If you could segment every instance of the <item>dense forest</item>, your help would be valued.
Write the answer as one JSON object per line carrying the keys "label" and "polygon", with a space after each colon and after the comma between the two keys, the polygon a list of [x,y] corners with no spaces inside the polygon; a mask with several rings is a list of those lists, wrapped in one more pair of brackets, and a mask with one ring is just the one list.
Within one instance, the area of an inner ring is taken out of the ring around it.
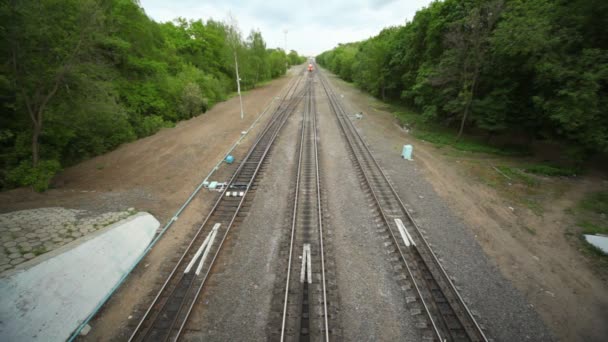
{"label": "dense forest", "polygon": [[305,60],[294,51],[287,53],[280,49],[268,49],[260,31],[252,31],[244,38],[235,24],[210,20],[206,22],[178,19],[172,22],[158,23],[149,18],[136,0],[32,0],[4,1],[0,2],[0,54],[2,58],[0,78],[0,95],[2,102],[0,121],[0,190],[18,186],[32,186],[38,190],[44,190],[55,173],[63,167],[110,150],[125,142],[150,135],[162,128],[203,113],[217,102],[225,100],[236,91],[235,56],[237,61],[243,90],[285,74],[287,66],[301,63]]}
{"label": "dense forest", "polygon": [[483,137],[491,142],[496,136],[518,138],[521,145],[538,141],[552,141],[575,147],[577,155],[604,154],[608,153],[608,0],[447,0],[434,2],[416,13],[415,17],[403,26],[386,28],[376,36],[361,42],[343,44],[318,56],[318,63],[381,99],[397,103],[416,112],[420,120],[451,127],[458,139],[463,132]]}

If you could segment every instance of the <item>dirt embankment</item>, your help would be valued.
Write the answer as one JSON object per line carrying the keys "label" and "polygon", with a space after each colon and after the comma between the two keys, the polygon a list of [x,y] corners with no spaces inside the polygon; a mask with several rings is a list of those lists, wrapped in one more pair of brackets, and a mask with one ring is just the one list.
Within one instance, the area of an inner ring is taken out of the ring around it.
{"label": "dirt embankment", "polygon": [[53,179],[52,189],[44,193],[37,193],[27,188],[17,189],[0,193],[0,212],[4,212],[41,207],[57,206],[103,212],[131,207],[151,212],[161,221],[165,221],[181,204],[244,130],[248,128],[263,109],[279,92],[291,77],[284,77],[247,93],[243,98],[246,117],[241,121],[239,101],[236,97],[218,104],[206,113],[186,121],[179,122],[174,128],[164,129],[154,135],[123,145],[111,152],[98,156],[66,169]]}

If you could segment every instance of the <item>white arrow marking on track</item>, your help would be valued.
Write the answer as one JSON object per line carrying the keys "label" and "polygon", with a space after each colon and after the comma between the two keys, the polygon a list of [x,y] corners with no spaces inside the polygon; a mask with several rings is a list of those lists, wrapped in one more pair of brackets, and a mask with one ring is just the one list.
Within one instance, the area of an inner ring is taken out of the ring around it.
{"label": "white arrow marking on track", "polygon": [[410,245],[414,245],[415,247],[415,243],[408,231],[401,220],[401,219],[396,218],[395,221],[401,236],[404,242],[407,247],[410,247]]}
{"label": "white arrow marking on track", "polygon": [[311,253],[310,244],[304,244],[303,246],[302,265],[300,281],[303,283],[306,277],[308,283],[311,284],[312,282],[311,259]]}
{"label": "white arrow marking on track", "polygon": [[210,248],[209,248],[213,243],[216,233],[219,228],[221,224],[220,223],[216,223],[209,234],[205,239],[186,268],[183,273],[189,273],[192,268],[201,254],[203,252],[203,256],[200,263],[198,269],[197,267],[196,275],[199,275],[201,269]]}

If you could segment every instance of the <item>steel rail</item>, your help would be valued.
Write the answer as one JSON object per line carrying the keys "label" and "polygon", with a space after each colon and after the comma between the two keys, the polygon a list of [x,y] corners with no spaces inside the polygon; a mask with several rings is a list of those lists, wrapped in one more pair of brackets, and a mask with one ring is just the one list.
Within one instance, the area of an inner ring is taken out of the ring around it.
{"label": "steel rail", "polygon": [[[347,132],[342,121],[343,119],[340,114],[338,114],[337,106],[335,96],[327,84],[324,83],[326,82],[323,78],[322,82],[324,89],[328,97],[332,110],[338,119],[341,129],[347,139],[350,147],[361,168],[363,176],[370,187],[372,189],[371,184],[367,174],[363,170],[363,166],[355,151],[354,144],[351,140],[352,138]],[[399,244],[397,244],[397,247],[399,254],[405,265],[409,275],[413,283],[417,294],[421,301],[428,319],[431,323],[435,337],[442,342],[441,334],[430,313],[430,310],[421,292],[420,288],[415,280],[410,266]],[[379,205],[379,200],[375,192],[371,191],[375,201],[378,204],[380,213],[384,221],[388,225],[388,219],[383,209]],[[391,236],[395,239],[393,232],[389,229]]]}
{"label": "steel rail", "polygon": [[[312,74],[307,81],[307,89],[305,106],[300,137],[294,201],[290,236],[287,275],[285,285],[285,294],[283,300],[283,310],[280,340],[284,341],[286,337],[288,306],[290,302],[290,283],[293,281],[292,276],[292,265],[294,258],[294,244],[298,228],[311,228],[309,227],[302,227],[297,223],[300,218],[300,196],[304,202],[304,211],[307,207],[306,204],[312,200],[307,189],[303,189],[302,178],[306,179],[313,175],[316,183],[314,190],[316,201],[314,201],[317,207],[316,213],[317,218],[321,271],[322,291],[324,340],[329,342],[329,329],[327,307],[327,302],[325,268],[325,255],[324,251],[320,179],[318,151],[318,134],[316,118],[316,102],[314,99],[314,78],[315,74]],[[314,169],[305,168],[304,165],[310,166],[314,162]],[[311,146],[306,146],[309,141]],[[304,284],[304,288],[307,288],[307,284]],[[299,317],[300,321],[305,317]],[[308,157],[313,160],[304,159]],[[307,156],[303,153],[307,151]],[[302,330],[301,325],[299,334]]]}
{"label": "steel rail", "polygon": [[[154,313],[152,317],[149,316],[157,304],[159,299],[180,268],[195,242],[201,234],[203,229],[216,211],[229,188],[227,185],[221,193],[208,215],[200,226],[179,260],[164,283],[132,334],[129,341],[135,340],[140,332],[140,330],[145,321],[150,318],[151,322],[143,333],[144,337],[136,340],[141,340],[145,339],[152,328],[155,320],[164,307],[168,300]],[[263,131],[259,134],[243,161],[232,175],[228,184],[232,183],[246,164],[246,162],[269,131],[276,123],[287,116],[287,112],[295,106],[290,106],[290,103],[281,108],[288,98],[293,102],[299,102],[298,96],[294,96],[302,77],[301,75],[293,82],[284,95],[276,110],[273,118],[268,122]],[[247,196],[243,196],[236,211],[230,225],[234,222],[234,218],[238,214],[243,199]],[[267,148],[262,158],[260,158],[256,172],[263,161],[268,149]],[[179,273],[177,283],[179,283],[183,277],[183,272]],[[177,288],[177,286],[168,294],[167,298],[171,297]],[[275,134],[268,145],[268,148],[276,136]],[[281,123],[276,131],[277,134],[282,126]],[[176,316],[176,319],[181,309],[181,305]],[[180,333],[183,326],[182,323],[180,326]],[[218,249],[218,254],[221,247],[221,245]],[[172,322],[172,327],[176,322]],[[205,278],[209,274],[207,272]],[[285,120],[282,120],[283,125]]]}
{"label": "steel rail", "polygon": [[[329,330],[328,323],[327,302],[326,283],[325,274],[325,258],[324,251],[323,228],[323,219],[321,201],[320,178],[318,151],[318,135],[316,118],[317,112],[316,102],[313,98],[313,118],[312,116],[314,135],[314,152],[316,163],[316,175],[317,185],[316,189],[317,193],[317,200],[319,223],[319,235],[320,245],[321,261],[323,296],[325,335],[326,341],[329,341]],[[311,97],[315,97],[314,90],[310,94]],[[318,74],[315,71],[313,75]]]}
{"label": "steel rail", "polygon": [[[211,170],[203,180],[197,186],[186,200],[157,234],[155,237],[129,269],[114,286],[110,292],[97,305],[87,317],[72,333],[67,341],[70,342],[74,341],[81,331],[94,317],[110,298],[114,294],[143,258],[147,256],[150,251],[163,236],[166,232],[178,219],[181,214],[203,187],[205,183],[209,178],[219,167],[223,161],[223,157]],[[246,136],[268,112],[275,100],[282,99],[290,92],[295,83],[296,77],[288,83],[288,88],[281,90],[281,95],[273,99],[264,107],[262,111],[258,113],[257,117],[245,132],[223,155],[226,156],[235,149]]]}
{"label": "steel rail", "polygon": [[[239,212],[249,190],[249,189],[258,173],[260,168],[274,141],[285,124],[290,113],[286,114],[282,122],[275,132],[267,146],[259,162],[256,167],[250,182],[246,190],[244,195],[241,200],[234,216],[227,229],[219,245],[222,246],[224,242],[228,235],[230,229]],[[221,247],[220,246],[211,261],[211,265],[208,267],[202,282],[199,286],[196,293],[195,298],[198,298],[199,295],[215,261],[219,254]],[[196,301],[192,301],[188,310],[186,316],[181,325],[176,338],[177,339],[181,334],[191,313],[193,307]],[[293,110],[295,110],[295,104]],[[299,102],[299,100],[294,102]]]}
{"label": "steel rail", "polygon": [[[295,237],[295,233],[299,196],[300,181],[301,175],[304,137],[305,133],[304,127],[302,127],[299,148],[299,152],[294,200],[294,204],[292,214],[292,224],[290,238],[290,243],[288,261],[287,277],[286,278],[283,313],[280,340],[284,342],[286,324],[288,300],[289,294],[289,285],[291,281],[291,267],[293,255],[293,248]],[[302,120],[302,125],[304,125],[304,117]]]}
{"label": "steel rail", "polygon": [[[271,123],[266,128],[262,134],[258,138],[247,155],[244,160],[248,160],[270,128],[274,126],[288,108],[280,109],[279,113]],[[174,294],[184,275],[181,273],[176,285],[167,296],[167,299],[151,319],[151,323],[144,335],[145,338],[153,327],[158,315],[164,308],[168,301]],[[230,188],[226,187],[219,198],[214,207],[199,229],[199,234],[201,229],[205,226],[210,218],[215,214],[216,210],[221,202],[224,195],[228,190]],[[193,239],[175,268],[173,274],[182,264],[183,259],[187,256],[190,251],[192,246],[197,239],[199,235],[198,233]],[[174,321],[172,321],[168,334],[165,339],[169,338],[172,329],[183,307],[184,302],[182,300]],[[240,172],[246,163],[242,163],[234,174],[229,183],[233,183],[234,179],[240,174]],[[195,278],[192,278],[188,285],[188,288],[184,292],[187,294],[189,292]],[[238,214],[238,210],[236,210],[233,217],[228,225],[231,225],[235,216]],[[163,288],[172,280],[172,276],[169,277]],[[237,209],[240,209],[241,200]],[[217,250],[221,249],[221,245]],[[162,291],[158,295],[162,295]],[[260,159],[260,162],[264,159]],[[196,299],[196,295],[193,301]]]}
{"label": "steel rail", "polygon": [[[456,297],[460,306],[464,309],[466,316],[464,318],[473,323],[474,330],[473,334],[477,335],[481,341],[487,341],[487,338],[466,304],[433,251],[430,247],[426,238],[422,235],[418,226],[405,206],[391,183],[373,155],[371,151],[351,121],[344,117],[346,114],[340,102],[331,89],[327,80],[322,79],[322,82],[331,104],[334,112],[338,118],[342,129],[357,160],[362,170],[363,171],[363,164],[357,155],[354,150],[353,142],[347,133],[344,125],[349,126],[351,134],[360,141],[360,144],[369,157],[389,188],[394,198],[398,203],[402,212],[415,229],[415,233],[423,243],[423,248],[427,250],[432,257],[433,262],[440,270],[440,275],[449,285],[449,289]],[[379,207],[383,219],[389,228],[391,225],[381,205],[370,180],[367,175],[366,172],[362,172],[369,186],[375,200]],[[428,316],[433,324],[436,336],[441,340],[441,334],[431,317],[431,314],[417,285],[412,277],[418,293],[423,302]],[[389,230],[405,263],[411,276],[411,273],[407,261],[393,232],[390,228]],[[461,323],[468,335],[469,333],[464,324]],[[420,255],[422,262],[428,262]],[[457,317],[460,321],[463,317]],[[431,273],[433,277],[438,276]],[[452,309],[455,313],[458,311]]]}

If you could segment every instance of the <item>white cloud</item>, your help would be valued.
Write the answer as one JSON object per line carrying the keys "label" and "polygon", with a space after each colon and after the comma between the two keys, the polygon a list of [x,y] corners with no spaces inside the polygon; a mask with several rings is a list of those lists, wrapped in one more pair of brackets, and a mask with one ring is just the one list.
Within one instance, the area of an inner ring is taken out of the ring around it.
{"label": "white cloud", "polygon": [[283,30],[287,29],[287,49],[294,49],[305,55],[315,55],[342,43],[362,40],[377,34],[385,27],[404,24],[406,20],[411,20],[417,10],[429,4],[432,0],[412,0],[406,1],[384,0],[367,0],[333,1],[310,0],[303,2],[294,2],[275,0],[253,0],[244,2],[232,0],[207,2],[191,0],[141,0],[141,5],[149,16],[158,22],[170,21],[178,17],[197,20],[202,19],[226,20],[229,11],[237,20],[245,38],[252,29],[260,29],[268,47],[285,47]]}

